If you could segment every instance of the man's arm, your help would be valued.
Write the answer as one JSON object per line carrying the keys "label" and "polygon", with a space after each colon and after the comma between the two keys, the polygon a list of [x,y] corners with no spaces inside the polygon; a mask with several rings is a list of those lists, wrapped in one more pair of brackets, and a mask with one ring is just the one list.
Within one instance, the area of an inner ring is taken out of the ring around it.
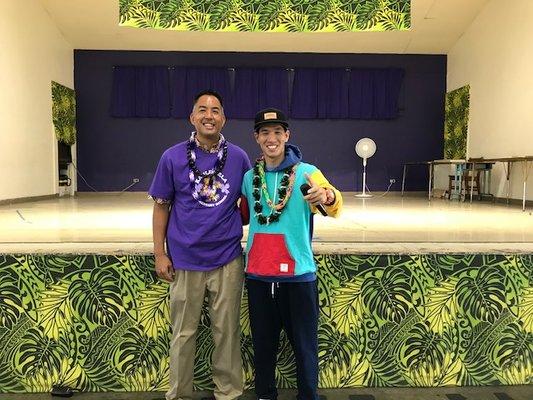
{"label": "man's arm", "polygon": [[159,277],[169,282],[172,282],[174,278],[174,269],[171,261],[165,251],[165,243],[166,233],[170,211],[169,204],[165,203],[161,204],[157,202],[154,202],[153,213],[153,241],[154,245],[155,267],[156,272]]}
{"label": "man's arm", "polygon": [[241,216],[243,226],[244,225],[248,225],[250,220],[250,215],[248,202],[245,196],[241,194],[238,205]]}

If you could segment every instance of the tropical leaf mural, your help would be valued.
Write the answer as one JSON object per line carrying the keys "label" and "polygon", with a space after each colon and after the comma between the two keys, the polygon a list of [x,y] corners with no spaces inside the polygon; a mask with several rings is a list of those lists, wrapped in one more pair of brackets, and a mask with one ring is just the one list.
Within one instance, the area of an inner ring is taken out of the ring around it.
{"label": "tropical leaf mural", "polygon": [[446,94],[445,105],[444,149],[444,159],[466,159],[467,147],[467,138],[469,122],[470,94],[470,86],[468,85],[452,91]]}
{"label": "tropical leaf mural", "polygon": [[141,28],[152,28],[185,31],[257,31],[280,32],[320,32],[409,30],[411,25],[411,0],[275,0],[271,1],[253,0],[219,0],[215,1],[193,0],[119,0],[119,25]]}
{"label": "tropical leaf mural", "polygon": [[[320,309],[319,342],[320,388],[413,386],[418,387],[456,385],[533,384],[533,264],[531,255],[324,255],[317,255]],[[170,326],[168,304],[168,285],[155,277],[152,257],[140,255],[0,255],[0,393],[46,392],[58,381],[86,391],[165,391],[168,387]],[[210,363],[213,346],[205,304],[198,333],[194,384],[197,389],[208,390],[212,386]],[[282,335],[276,377],[281,388],[294,387],[296,383],[296,370],[288,340]],[[253,356],[245,292],[241,316],[244,371],[247,389],[253,386]]]}
{"label": "tropical leaf mural", "polygon": [[53,81],[51,82],[52,90],[52,112],[53,122],[57,139],[62,142],[68,145],[73,145],[76,141],[76,109],[75,94],[74,90]]}

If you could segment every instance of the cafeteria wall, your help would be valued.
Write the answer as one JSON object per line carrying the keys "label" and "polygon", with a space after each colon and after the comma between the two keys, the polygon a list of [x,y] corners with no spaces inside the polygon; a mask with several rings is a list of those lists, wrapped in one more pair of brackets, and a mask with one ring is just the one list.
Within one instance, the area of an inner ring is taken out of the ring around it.
{"label": "cafeteria wall", "polygon": [[[469,157],[504,157],[533,155],[533,74],[530,69],[533,64],[533,23],[533,2],[529,0],[516,0],[508,2],[503,7],[501,1],[491,0],[484,8],[448,54],[448,67],[447,86],[448,91],[470,84],[470,117],[467,153]],[[496,163],[492,175],[492,193],[499,197],[506,197],[506,175],[503,163]],[[516,163],[511,170],[511,198],[522,198],[522,166]],[[533,190],[529,190],[527,200],[533,200]]]}
{"label": "cafeteria wall", "polygon": [[57,144],[52,123],[52,105],[51,80],[73,89],[73,49],[63,36],[39,1],[3,0],[0,16],[0,109],[0,148],[2,152],[0,159],[0,200],[52,195],[58,192]]}

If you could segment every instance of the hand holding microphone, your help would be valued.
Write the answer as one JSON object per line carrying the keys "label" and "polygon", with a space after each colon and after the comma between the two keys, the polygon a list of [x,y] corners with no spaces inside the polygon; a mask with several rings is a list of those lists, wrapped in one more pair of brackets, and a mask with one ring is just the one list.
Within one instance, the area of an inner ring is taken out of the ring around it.
{"label": "hand holding microphone", "polygon": [[309,175],[305,174],[308,183],[306,183],[301,185],[300,188],[305,200],[316,207],[319,212],[324,216],[328,216],[327,212],[323,205],[326,201],[327,197],[325,189],[315,184]]}

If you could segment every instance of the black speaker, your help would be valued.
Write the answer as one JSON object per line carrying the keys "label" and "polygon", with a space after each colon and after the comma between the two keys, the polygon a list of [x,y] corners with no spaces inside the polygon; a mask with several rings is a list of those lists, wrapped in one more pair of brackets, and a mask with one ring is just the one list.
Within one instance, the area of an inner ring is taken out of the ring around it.
{"label": "black speaker", "polygon": [[71,146],[59,141],[58,142],[58,161],[59,169],[66,169],[68,166],[68,164],[72,163],[72,157]]}

